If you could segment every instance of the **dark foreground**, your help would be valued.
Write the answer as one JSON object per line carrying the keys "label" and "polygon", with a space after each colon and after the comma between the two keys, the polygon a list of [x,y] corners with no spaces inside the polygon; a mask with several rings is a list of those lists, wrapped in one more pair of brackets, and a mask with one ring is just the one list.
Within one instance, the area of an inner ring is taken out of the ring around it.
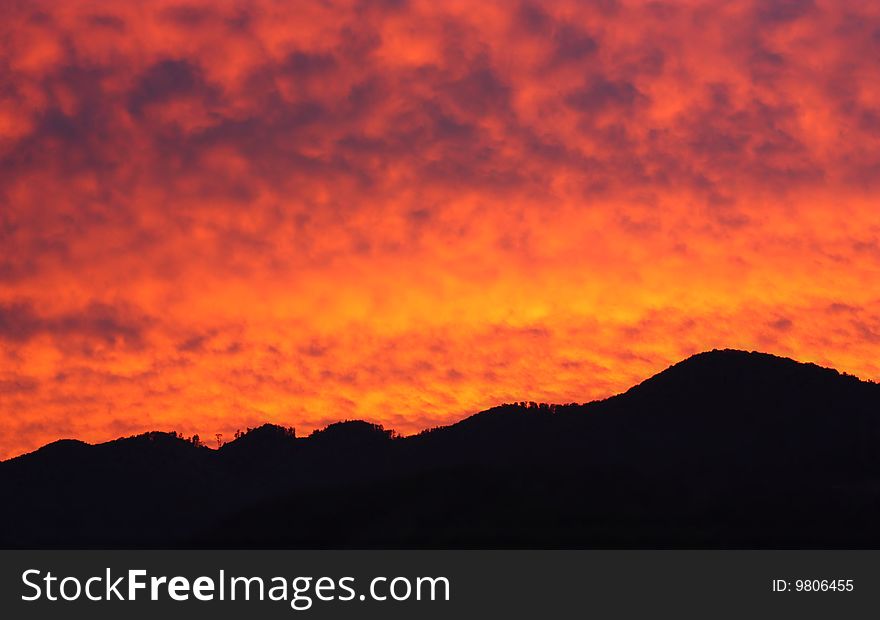
{"label": "dark foreground", "polygon": [[416,437],[393,438],[390,432],[362,422],[343,422],[303,439],[268,424],[214,451],[169,434],[153,433],[93,446],[74,441],[56,442],[23,457],[0,463],[0,548],[226,547],[366,548],[880,548],[880,387],[830,370],[764,354],[717,350],[687,359],[621,395],[585,405],[543,406],[505,405]]}

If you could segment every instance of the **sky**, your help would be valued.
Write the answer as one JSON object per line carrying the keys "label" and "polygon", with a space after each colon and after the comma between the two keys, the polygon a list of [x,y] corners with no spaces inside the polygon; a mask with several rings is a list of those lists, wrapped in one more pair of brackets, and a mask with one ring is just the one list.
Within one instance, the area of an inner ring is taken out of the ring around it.
{"label": "sky", "polygon": [[537,2],[452,0],[179,2],[2,1],[0,31],[0,458],[8,458],[65,436],[98,442],[157,428],[209,438],[266,422],[295,426],[300,436],[334,421],[360,418],[409,434],[510,401],[584,402],[613,395],[697,351],[729,347],[765,351],[826,365],[875,381],[880,373],[880,4],[838,1]]}

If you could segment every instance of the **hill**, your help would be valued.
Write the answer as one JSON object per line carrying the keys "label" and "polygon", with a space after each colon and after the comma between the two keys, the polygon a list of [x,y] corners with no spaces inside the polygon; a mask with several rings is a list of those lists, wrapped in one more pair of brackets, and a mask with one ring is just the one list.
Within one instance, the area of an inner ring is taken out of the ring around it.
{"label": "hill", "polygon": [[727,350],[697,354],[613,398],[582,405],[506,404],[442,428],[405,438],[360,420],[339,423],[300,439],[290,430],[266,424],[213,451],[171,434],[151,433],[93,446],[75,441],[58,441],[30,454],[0,463],[0,492],[6,501],[0,517],[0,547],[189,547],[612,548],[631,547],[704,548],[880,547],[880,452],[880,386],[824,368],[766,354]]}

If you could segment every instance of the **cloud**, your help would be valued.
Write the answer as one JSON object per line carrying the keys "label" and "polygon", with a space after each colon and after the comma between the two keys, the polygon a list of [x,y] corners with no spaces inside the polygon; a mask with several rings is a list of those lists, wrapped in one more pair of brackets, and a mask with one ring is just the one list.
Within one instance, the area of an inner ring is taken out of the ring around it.
{"label": "cloud", "polygon": [[832,365],[867,378],[879,378],[876,306],[880,232],[876,219],[880,141],[877,118],[880,11],[865,2],[734,2],[727,3],[555,2],[531,3],[333,2],[304,5],[156,2],[147,7],[79,1],[10,5],[0,48],[0,312],[0,407],[10,419],[0,454],[15,454],[66,433],[104,440],[122,428],[228,432],[269,419],[309,428],[338,418],[363,417],[411,432],[508,399],[579,401],[611,394],[688,353],[719,346],[762,348]]}
{"label": "cloud", "polygon": [[50,316],[41,315],[35,311],[31,303],[24,301],[17,301],[9,304],[0,305],[0,337],[12,343],[26,342],[40,335],[49,335],[61,341],[71,338],[80,337],[106,344],[136,347],[143,345],[144,332],[151,321],[146,317],[136,317],[122,311],[118,308],[98,302],[94,302],[78,310]]}
{"label": "cloud", "polygon": [[170,102],[176,99],[194,95],[206,88],[197,67],[185,60],[162,60],[149,67],[139,78],[136,84],[129,94],[128,109],[133,116],[140,116],[146,106]]}

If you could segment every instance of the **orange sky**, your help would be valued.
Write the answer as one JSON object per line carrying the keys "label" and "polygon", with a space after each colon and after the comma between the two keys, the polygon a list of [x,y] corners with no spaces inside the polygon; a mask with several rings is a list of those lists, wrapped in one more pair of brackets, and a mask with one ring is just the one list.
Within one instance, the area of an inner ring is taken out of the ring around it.
{"label": "orange sky", "polygon": [[44,2],[0,0],[0,420],[0,459],[64,436],[99,441],[156,428],[211,436],[268,421],[294,425],[301,434],[338,419],[367,418],[408,434],[508,400],[580,402],[612,394],[692,353],[717,347],[757,349],[829,365],[871,379],[880,379],[880,6],[862,2],[541,2],[449,0],[364,2]]}

